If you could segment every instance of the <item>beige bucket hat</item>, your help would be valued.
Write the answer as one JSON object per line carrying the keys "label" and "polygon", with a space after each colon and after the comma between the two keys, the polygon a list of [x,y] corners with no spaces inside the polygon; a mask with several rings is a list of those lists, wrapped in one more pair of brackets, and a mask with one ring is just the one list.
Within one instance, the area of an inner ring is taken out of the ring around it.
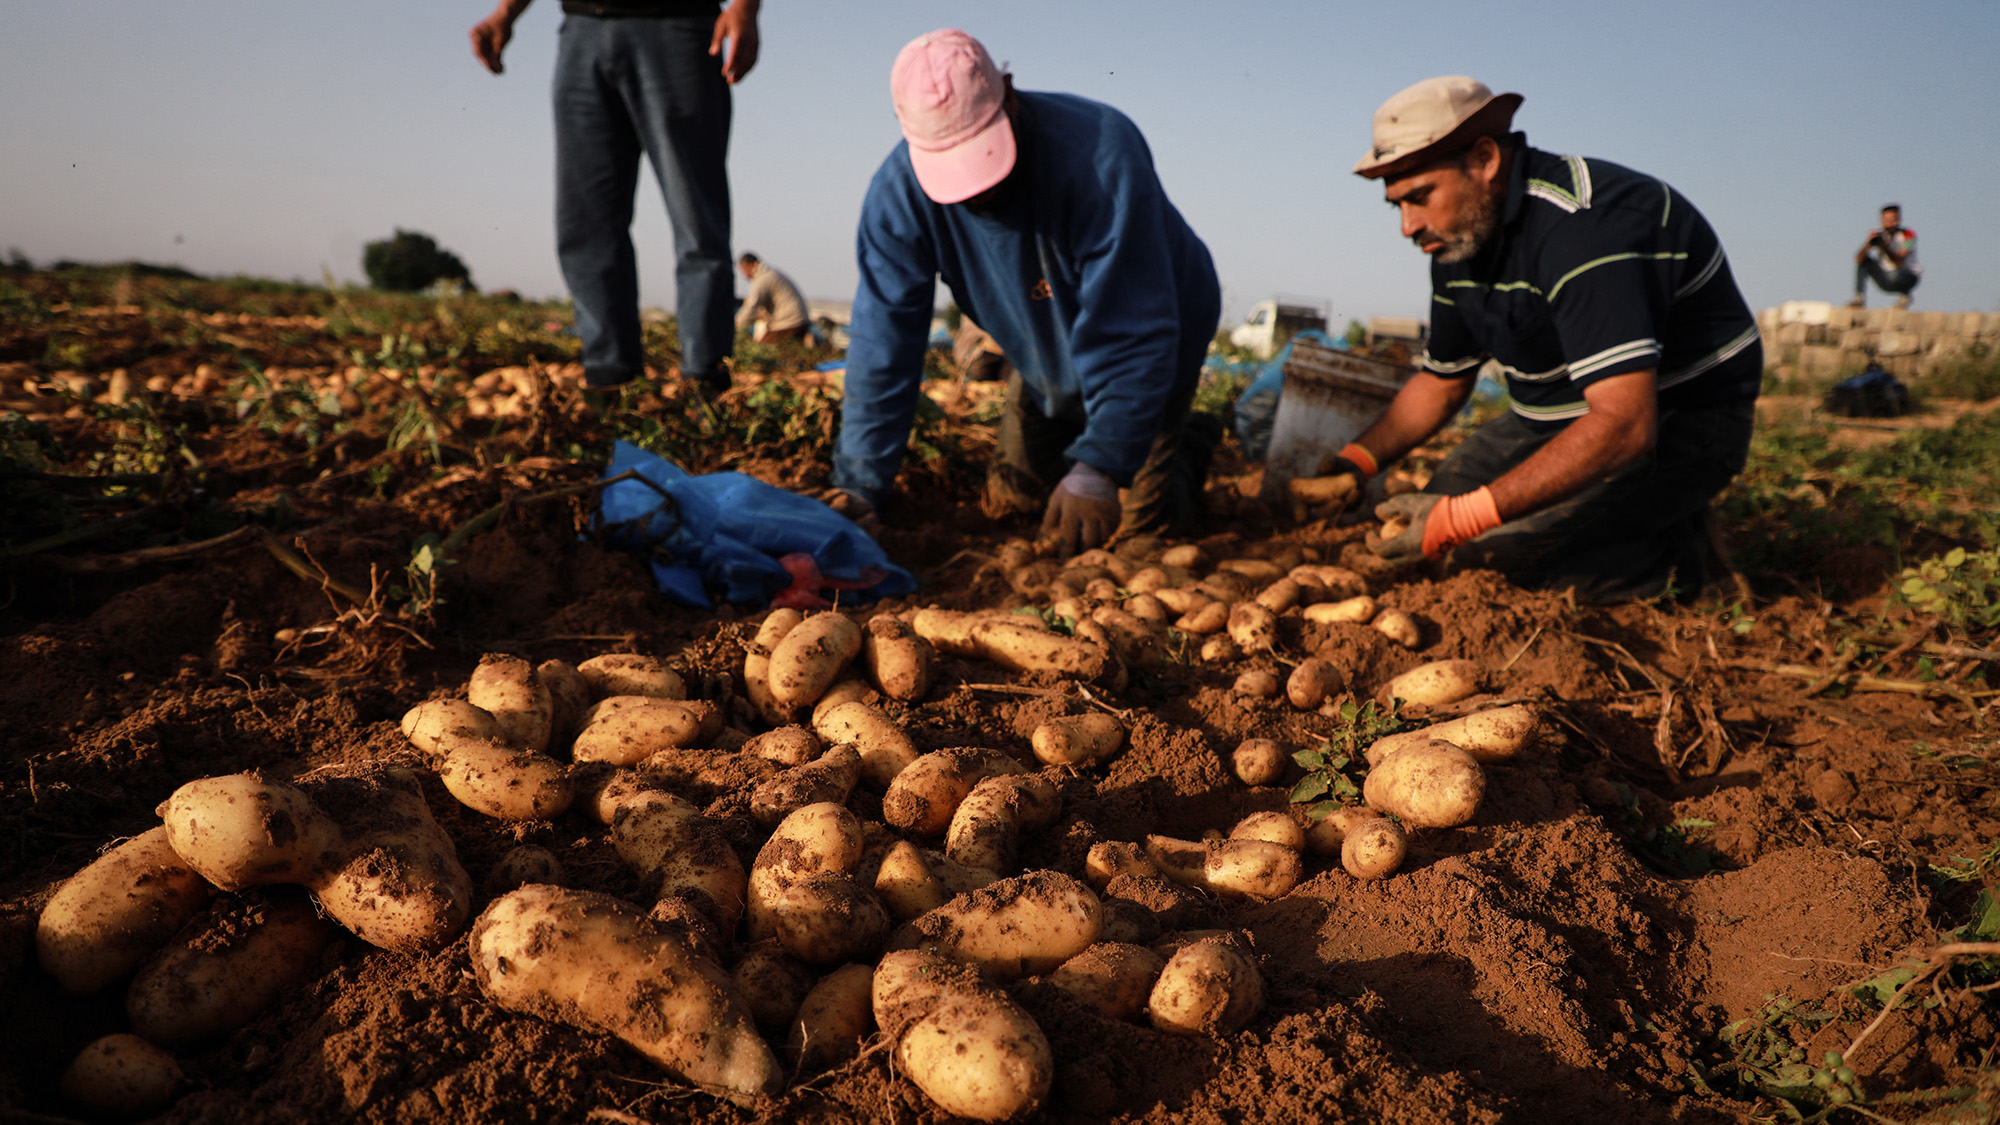
{"label": "beige bucket hat", "polygon": [[1468,144],[1482,136],[1506,133],[1523,96],[1517,93],[1494,94],[1488,86],[1466,75],[1430,78],[1406,88],[1389,99],[1376,112],[1373,119],[1373,147],[1352,169],[1363,178],[1378,179],[1409,171]]}

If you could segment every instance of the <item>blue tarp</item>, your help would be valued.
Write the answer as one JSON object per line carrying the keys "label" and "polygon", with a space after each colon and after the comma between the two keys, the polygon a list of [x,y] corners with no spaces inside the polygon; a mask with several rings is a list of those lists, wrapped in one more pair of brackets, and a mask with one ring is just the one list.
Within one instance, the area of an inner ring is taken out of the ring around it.
{"label": "blue tarp", "polygon": [[891,563],[881,547],[857,526],[822,503],[735,472],[692,475],[671,462],[622,441],[617,443],[606,479],[635,469],[646,481],[628,480],[603,489],[598,516],[611,544],[646,555],[660,590],[679,604],[706,609],[714,600],[761,605],[792,583],[792,576],[777,560],[792,553],[809,555],[830,584],[851,584],[880,572],[887,576],[853,593],[865,600],[913,592],[917,582],[908,571]]}
{"label": "blue tarp", "polygon": [[1237,398],[1234,410],[1234,427],[1246,459],[1253,462],[1263,460],[1268,450],[1284,380],[1283,367],[1290,357],[1294,340],[1305,338],[1326,346],[1345,349],[1345,342],[1334,342],[1321,330],[1307,329],[1294,334],[1273,357],[1259,368],[1257,364],[1231,364],[1231,372],[1256,371],[1255,376]]}

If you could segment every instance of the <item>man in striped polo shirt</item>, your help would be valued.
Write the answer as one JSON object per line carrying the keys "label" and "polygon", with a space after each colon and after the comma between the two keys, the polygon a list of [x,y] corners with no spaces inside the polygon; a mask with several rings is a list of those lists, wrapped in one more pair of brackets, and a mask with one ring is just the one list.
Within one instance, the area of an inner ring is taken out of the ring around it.
{"label": "man in striped polo shirt", "polygon": [[1432,258],[1431,334],[1420,368],[1380,419],[1344,450],[1335,468],[1365,478],[1431,437],[1465,405],[1481,366],[1495,360],[1507,379],[1511,410],[1479,429],[1445,460],[1423,491],[1390,498],[1376,513],[1409,521],[1408,529],[1375,547],[1385,559],[1453,556],[1461,564],[1496,569],[1525,587],[1574,590],[1584,600],[1603,602],[1697,592],[1710,575],[1708,504],[1744,466],[1762,372],[1759,336],[1714,231],[1686,199],[1659,179],[1608,162],[1537,151],[1510,124],[1521,97],[1454,75],[1420,82],[1391,98],[1374,116],[1374,145],[1354,171],[1383,182],[1386,201],[1400,213],[1403,234]]}

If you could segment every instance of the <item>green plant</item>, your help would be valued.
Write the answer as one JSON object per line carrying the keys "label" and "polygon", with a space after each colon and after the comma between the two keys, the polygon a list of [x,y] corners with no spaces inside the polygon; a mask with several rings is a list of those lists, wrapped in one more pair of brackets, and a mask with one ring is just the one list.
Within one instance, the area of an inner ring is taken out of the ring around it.
{"label": "green plant", "polygon": [[1922,381],[1921,390],[1929,397],[1969,398],[1984,401],[2000,395],[2000,350],[1982,341],[1971,344],[1964,350],[1942,364]]}
{"label": "green plant", "polygon": [[1918,613],[1936,616],[1950,626],[1961,631],[1980,631],[2000,625],[2000,550],[1969,552],[1962,548],[1954,548],[1942,555],[1923,559],[1915,567],[1902,570],[1898,598]]}
{"label": "green plant", "polygon": [[1719,1038],[1725,1058],[1708,1066],[1697,1060],[1689,1067],[1694,1086],[1704,1093],[1727,1097],[1775,1099],[1783,1116],[1791,1121],[1813,1123],[1828,1121],[1837,1110],[1868,1102],[1856,1073],[1846,1065],[1840,1051],[1827,1051],[1815,1066],[1794,1029],[1810,1034],[1809,1025],[1831,1021],[1835,1014],[1774,994],[1755,1014],[1723,1027]]}
{"label": "green plant", "polygon": [[371,285],[378,289],[406,292],[422,290],[440,281],[455,281],[471,289],[469,270],[457,256],[438,246],[434,239],[423,233],[396,228],[392,238],[367,243],[364,248],[363,267]]}
{"label": "green plant", "polygon": [[1361,783],[1367,772],[1365,749],[1378,739],[1404,730],[1410,725],[1399,716],[1396,702],[1380,708],[1373,700],[1357,703],[1351,696],[1342,700],[1337,712],[1339,728],[1316,748],[1294,752],[1293,760],[1308,772],[1292,789],[1288,799],[1294,803],[1312,803],[1306,813],[1314,821],[1341,806],[1361,803]]}
{"label": "green plant", "polygon": [[1617,811],[1611,825],[1643,862],[1669,875],[1695,877],[1706,874],[1715,869],[1715,853],[1700,842],[1702,836],[1717,826],[1714,821],[1685,816],[1663,824],[1652,824],[1644,811],[1637,791],[1623,782],[1612,782],[1611,786],[1617,797]]}

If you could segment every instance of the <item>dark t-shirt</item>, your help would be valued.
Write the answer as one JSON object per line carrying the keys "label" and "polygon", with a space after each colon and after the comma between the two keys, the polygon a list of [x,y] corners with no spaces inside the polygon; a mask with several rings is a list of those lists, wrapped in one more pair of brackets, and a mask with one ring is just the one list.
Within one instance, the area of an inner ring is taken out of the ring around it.
{"label": "dark t-shirt", "polygon": [[600,17],[671,17],[714,16],[720,9],[720,0],[563,0],[562,8],[564,13]]}

